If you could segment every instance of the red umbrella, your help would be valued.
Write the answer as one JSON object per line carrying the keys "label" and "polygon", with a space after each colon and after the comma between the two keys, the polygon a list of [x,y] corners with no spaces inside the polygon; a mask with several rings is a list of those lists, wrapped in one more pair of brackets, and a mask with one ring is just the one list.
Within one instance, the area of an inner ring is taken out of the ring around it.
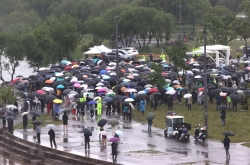
{"label": "red umbrella", "polygon": [[151,88],[153,89],[149,89],[148,92],[153,93],[158,92],[158,89],[156,88]]}
{"label": "red umbrella", "polygon": [[204,91],[204,88],[200,88],[199,87],[198,92],[203,91]]}
{"label": "red umbrella", "polygon": [[46,93],[42,90],[37,90],[36,92],[40,94],[44,94]]}
{"label": "red umbrella", "polygon": [[73,68],[70,66],[68,66],[63,69],[65,70],[71,70]]}
{"label": "red umbrella", "polygon": [[19,81],[20,79],[21,78],[16,78],[10,83],[15,84],[15,82]]}

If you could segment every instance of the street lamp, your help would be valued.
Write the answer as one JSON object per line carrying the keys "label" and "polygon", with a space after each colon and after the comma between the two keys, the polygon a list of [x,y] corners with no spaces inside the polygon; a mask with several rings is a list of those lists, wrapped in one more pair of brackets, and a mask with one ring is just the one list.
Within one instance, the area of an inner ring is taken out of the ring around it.
{"label": "street lamp", "polygon": [[116,73],[118,77],[119,75],[119,63],[118,48],[118,20],[119,16],[115,16],[116,24]]}
{"label": "street lamp", "polygon": [[181,36],[182,26],[182,19],[181,14],[182,10],[181,12],[182,8],[182,5],[180,3],[179,8],[180,9],[179,12],[180,10],[179,17],[180,22],[179,20],[180,27],[179,38],[179,42],[181,40]]}
{"label": "street lamp", "polygon": [[204,37],[204,72],[203,70],[204,76],[204,126],[206,126],[207,127],[206,132],[206,136],[208,136],[208,118],[207,103],[207,74],[206,69],[207,71],[207,64],[206,49],[206,45],[207,31],[205,25],[204,27],[204,31],[203,29]]}

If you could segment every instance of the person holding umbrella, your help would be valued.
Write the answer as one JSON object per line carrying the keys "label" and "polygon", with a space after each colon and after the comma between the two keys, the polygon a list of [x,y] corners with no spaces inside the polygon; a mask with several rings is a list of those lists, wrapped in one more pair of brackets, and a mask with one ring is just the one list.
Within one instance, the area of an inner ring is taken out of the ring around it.
{"label": "person holding umbrella", "polygon": [[52,141],[54,144],[55,148],[57,148],[57,146],[55,140],[55,133],[53,129],[51,127],[50,130],[49,129],[48,134],[50,138],[50,144],[52,149],[53,147]]}
{"label": "person holding umbrella", "polygon": [[[36,116],[34,114],[32,117],[32,118],[33,123],[36,119]],[[33,124],[33,130],[37,129],[36,128],[36,124]]]}
{"label": "person holding umbrella", "polygon": [[6,111],[2,113],[2,121],[3,127],[6,127],[6,120],[5,120],[7,116],[7,112]]}
{"label": "person holding umbrella", "polygon": [[85,144],[85,151],[87,151],[87,146],[88,148],[89,151],[90,149],[90,143],[89,145],[90,139],[90,135],[86,134],[84,134]]}
{"label": "person holding umbrella", "polygon": [[[27,117],[27,114],[23,115],[23,128],[25,130],[27,129],[27,125],[28,125],[28,117]],[[27,113],[27,112],[26,112]]]}
{"label": "person holding umbrella", "polygon": [[146,104],[143,98],[142,98],[140,102],[140,110],[142,113],[142,115],[144,115],[144,111],[145,111]]}
{"label": "person holding umbrella", "polygon": [[223,141],[226,154],[226,157],[229,158],[230,158],[229,147],[230,149],[230,142],[231,142],[227,135],[225,135],[224,141]]}
{"label": "person holding umbrella", "polygon": [[68,131],[68,117],[65,111],[63,117],[62,115],[63,125],[63,130],[66,131],[64,130]]}
{"label": "person holding umbrella", "polygon": [[117,162],[117,151],[118,143],[116,142],[112,142],[111,146],[112,150],[112,156],[113,162]]}
{"label": "person holding umbrella", "polygon": [[155,114],[151,112],[146,116],[148,123],[148,132],[151,132],[151,129],[154,117],[155,117]]}

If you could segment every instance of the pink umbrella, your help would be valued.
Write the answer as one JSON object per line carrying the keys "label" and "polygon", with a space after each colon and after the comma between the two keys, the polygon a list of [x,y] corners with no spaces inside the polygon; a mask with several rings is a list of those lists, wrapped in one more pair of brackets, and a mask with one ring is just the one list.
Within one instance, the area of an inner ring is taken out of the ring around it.
{"label": "pink umbrella", "polygon": [[98,89],[97,92],[106,92],[106,89],[102,88],[100,89]]}
{"label": "pink umbrella", "polygon": [[127,76],[128,79],[134,79],[134,77],[130,75],[131,76]]}
{"label": "pink umbrella", "polygon": [[42,90],[37,90],[36,92],[40,94],[44,94],[46,93]]}
{"label": "pink umbrella", "polygon": [[79,83],[75,83],[73,86],[77,88],[80,88],[81,86]]}
{"label": "pink umbrella", "polygon": [[250,67],[246,67],[246,69],[250,70]]}

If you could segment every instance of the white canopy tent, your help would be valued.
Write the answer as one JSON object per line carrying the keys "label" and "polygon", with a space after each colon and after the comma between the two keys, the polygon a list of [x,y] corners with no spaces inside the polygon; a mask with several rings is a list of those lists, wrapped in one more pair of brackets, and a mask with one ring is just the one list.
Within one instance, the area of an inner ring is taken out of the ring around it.
{"label": "white canopy tent", "polygon": [[[230,48],[229,46],[221,45],[207,45],[206,48],[207,52],[209,50],[217,51],[221,50],[225,50],[226,51],[226,55],[225,64],[228,65],[229,65],[230,61],[229,62],[230,54]],[[216,54],[216,66],[219,66],[219,54]],[[202,50],[204,50],[204,46],[203,46],[199,48]]]}
{"label": "white canopy tent", "polygon": [[[206,56],[212,57],[207,54],[216,54],[216,59],[215,63],[216,61],[216,66],[219,66],[219,52],[214,50],[206,50],[207,55]],[[189,52],[185,53],[188,55],[203,54],[204,54],[204,50],[196,50],[198,51]],[[217,58],[218,56],[218,60]]]}
{"label": "white canopy tent", "polygon": [[112,49],[110,49],[103,45],[99,46],[96,47],[102,52],[107,53],[113,52],[112,51]]}
{"label": "white canopy tent", "polygon": [[96,54],[101,54],[102,52],[96,47],[98,46],[96,46],[92,47],[89,51],[87,51],[82,54],[89,54],[87,55]]}

